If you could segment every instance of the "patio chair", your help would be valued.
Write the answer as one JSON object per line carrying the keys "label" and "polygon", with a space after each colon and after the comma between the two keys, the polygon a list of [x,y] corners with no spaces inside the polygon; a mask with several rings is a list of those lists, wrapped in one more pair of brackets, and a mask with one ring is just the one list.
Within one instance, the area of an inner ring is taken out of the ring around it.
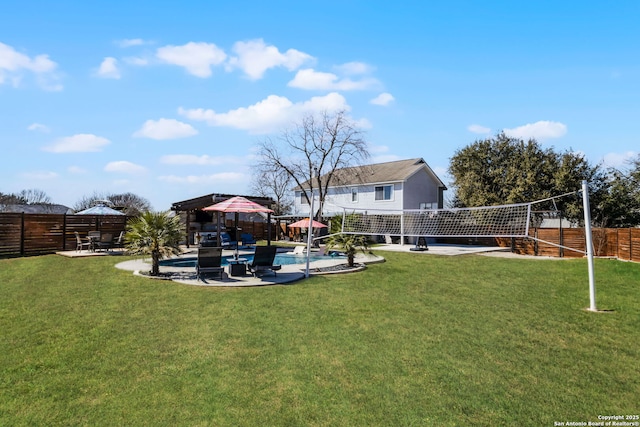
{"label": "patio chair", "polygon": [[249,271],[256,277],[257,277],[266,272],[272,272],[277,275],[276,271],[281,269],[282,265],[273,265],[277,249],[277,246],[256,246],[253,261],[248,266]]}
{"label": "patio chair", "polygon": [[113,242],[113,234],[111,233],[101,233],[99,240],[94,243],[96,250],[104,249],[105,250],[111,250]]}
{"label": "patio chair", "polygon": [[254,237],[251,233],[242,233],[241,236],[241,245],[243,246],[247,246],[254,245],[257,243],[255,238]]}
{"label": "patio chair", "polygon": [[89,240],[83,241],[78,232],[74,232],[76,238],[76,242],[77,246],[76,247],[76,251],[78,252],[83,250],[83,248],[90,249],[91,245],[91,241]]}
{"label": "patio chair", "polygon": [[292,253],[297,255],[298,254],[304,254],[306,251],[306,247],[304,246],[298,245],[296,246],[295,246],[293,251],[292,252]]}
{"label": "patio chair", "polygon": [[226,249],[229,249],[236,248],[238,242],[231,239],[231,237],[228,232],[221,232],[220,235],[221,242],[221,246]]}
{"label": "patio chair", "polygon": [[198,250],[198,254],[196,268],[197,276],[198,280],[201,280],[203,275],[210,273],[214,273],[219,275],[220,279],[222,279],[222,274],[224,270],[221,266],[222,254],[222,247],[200,247]]}
{"label": "patio chair", "polygon": [[112,247],[115,248],[123,248],[124,246],[124,239],[125,231],[121,231],[117,238],[113,241]]}

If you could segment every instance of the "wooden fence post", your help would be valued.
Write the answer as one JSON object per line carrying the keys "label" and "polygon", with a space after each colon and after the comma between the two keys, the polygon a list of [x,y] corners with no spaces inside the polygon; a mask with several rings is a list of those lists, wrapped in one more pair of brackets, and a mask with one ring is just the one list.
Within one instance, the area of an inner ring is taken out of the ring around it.
{"label": "wooden fence post", "polygon": [[25,215],[24,210],[21,214],[21,218],[20,239],[20,255],[23,256],[25,255],[25,242],[24,244],[25,236]]}

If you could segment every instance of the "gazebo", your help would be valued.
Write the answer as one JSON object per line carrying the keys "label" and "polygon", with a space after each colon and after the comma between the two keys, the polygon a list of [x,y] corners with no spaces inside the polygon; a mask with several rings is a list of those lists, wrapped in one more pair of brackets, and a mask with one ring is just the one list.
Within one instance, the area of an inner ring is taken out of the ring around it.
{"label": "gazebo", "polygon": [[[219,203],[237,196],[236,194],[211,193],[206,195],[186,200],[173,203],[170,209],[176,213],[185,215],[186,229],[186,237],[187,247],[189,247],[191,240],[191,229],[193,224],[203,222],[203,219],[208,219],[210,214],[202,210],[207,207],[213,204]],[[270,208],[275,203],[272,198],[244,195],[245,198],[260,205]],[[268,224],[266,236],[268,243],[271,244],[272,237],[271,222],[271,214],[267,212],[267,222]],[[235,222],[237,223],[239,213],[235,213]],[[220,228],[221,224],[216,223],[215,228]]]}

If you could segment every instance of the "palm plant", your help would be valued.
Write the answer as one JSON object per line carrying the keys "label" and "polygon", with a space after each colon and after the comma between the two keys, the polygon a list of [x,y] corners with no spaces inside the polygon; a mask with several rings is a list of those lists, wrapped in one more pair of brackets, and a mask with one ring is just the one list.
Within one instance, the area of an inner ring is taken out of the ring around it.
{"label": "palm plant", "polygon": [[327,239],[327,246],[330,248],[338,247],[347,256],[348,266],[353,268],[355,253],[360,249],[364,254],[369,248],[369,242],[368,237],[363,235],[345,234],[341,233],[341,228],[339,222],[335,221],[332,221],[331,226],[331,231],[332,235]]}
{"label": "palm plant", "polygon": [[127,231],[125,235],[125,243],[127,250],[131,253],[136,254],[151,255],[152,261],[152,266],[151,275],[155,276],[159,275],[159,261],[172,255],[180,254],[180,249],[179,244],[184,235],[183,227],[178,216],[172,216],[169,211],[161,212],[155,212],[147,211],[131,221],[127,224]]}

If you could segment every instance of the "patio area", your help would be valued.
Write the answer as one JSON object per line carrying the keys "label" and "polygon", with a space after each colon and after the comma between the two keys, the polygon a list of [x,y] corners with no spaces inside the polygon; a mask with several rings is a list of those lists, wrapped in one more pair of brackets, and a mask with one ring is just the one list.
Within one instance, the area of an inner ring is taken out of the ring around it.
{"label": "patio area", "polygon": [[[149,258],[141,258],[117,263],[116,267],[153,280],[169,280],[185,284],[197,286],[222,287],[241,287],[264,286],[293,283],[305,277],[306,264],[295,264],[283,265],[277,274],[269,273],[256,277],[248,273],[240,276],[231,276],[227,266],[221,278],[208,277],[203,280],[198,280],[195,267],[160,266],[161,277],[152,277],[145,273],[151,269]],[[384,258],[376,255],[359,253],[355,258],[356,266],[352,269],[335,269],[337,265],[346,264],[346,258],[326,256],[325,259],[310,262],[309,271],[311,275],[345,273],[358,271],[364,269],[364,265],[377,262],[384,262]],[[197,248],[185,249],[183,254],[177,258],[191,258],[197,255]],[[280,247],[277,253],[290,253],[294,248]],[[223,257],[233,256],[235,250],[223,250]],[[250,250],[239,250],[239,258],[254,252]]]}

